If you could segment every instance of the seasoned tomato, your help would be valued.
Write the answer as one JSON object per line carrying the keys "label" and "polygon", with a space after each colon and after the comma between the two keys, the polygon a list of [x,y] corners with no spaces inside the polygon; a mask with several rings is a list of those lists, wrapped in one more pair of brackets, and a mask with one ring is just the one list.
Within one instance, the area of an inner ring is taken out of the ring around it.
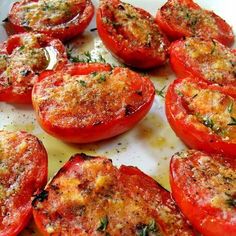
{"label": "seasoned tomato", "polygon": [[41,142],[34,136],[25,132],[14,132],[0,131],[0,236],[16,236],[27,224],[31,216],[32,212],[31,199],[32,195],[44,186],[47,180],[47,154]]}
{"label": "seasoned tomato", "polygon": [[57,39],[53,39],[43,34],[25,33],[12,36],[6,41],[0,45],[0,101],[3,101],[17,103],[31,103],[31,96],[32,88],[38,77],[39,73],[47,68],[55,68],[59,67],[67,61],[66,53],[63,44]]}
{"label": "seasoned tomato", "polygon": [[211,84],[215,83],[221,85],[223,89],[231,93],[232,94],[236,95],[236,53],[233,51],[214,40],[202,40],[198,38],[187,38],[184,40],[180,40],[173,43],[170,48],[170,62],[173,69],[178,77],[185,77],[191,74],[192,75],[199,78],[204,80]]}
{"label": "seasoned tomato", "polygon": [[213,38],[217,40],[223,44],[229,46],[233,44],[234,40],[234,35],[231,27],[220,17],[211,11],[205,10],[191,0],[168,0],[166,4],[161,7],[157,14],[156,19],[159,26],[169,37],[173,39],[177,39],[186,36],[197,36],[209,39]]}
{"label": "seasoned tomato", "polygon": [[188,147],[215,153],[222,153],[228,156],[236,157],[236,98],[231,96],[224,92],[222,90],[220,86],[210,85],[202,81],[199,82],[198,78],[177,79],[173,84],[171,84],[167,92],[166,99],[166,115],[171,126],[176,133]]}
{"label": "seasoned tomato", "polygon": [[103,235],[121,235],[125,236],[136,235],[152,235],[181,236],[194,235],[188,224],[186,223],[176,206],[169,193],[160,186],[151,178],[143,173],[138,169],[133,167],[123,166],[119,169],[113,166],[110,160],[103,157],[93,157],[82,154],[77,154],[70,159],[47,185],[45,189],[34,198],[33,203],[33,213],[36,224],[44,235],[92,235],[96,236]]}
{"label": "seasoned tomato", "polygon": [[88,0],[27,0],[23,0],[15,3],[9,13],[9,20],[16,32],[33,31],[46,34],[53,37],[58,38],[62,40],[66,40],[71,38],[83,32],[88,25],[92,18],[94,14],[94,8],[92,2]]}
{"label": "seasoned tomato", "polygon": [[34,86],[32,98],[33,98],[33,105],[39,122],[43,129],[50,134],[58,138],[69,142],[82,143],[86,143],[109,138],[122,133],[128,130],[144,117],[151,107],[154,99],[154,87],[149,78],[140,75],[126,68],[116,68],[111,70],[110,66],[102,64],[80,64],[66,65],[63,69],[53,72],[40,75],[40,81]]}
{"label": "seasoned tomato", "polygon": [[173,197],[183,213],[197,230],[204,235],[209,236],[233,236],[236,232],[236,222],[235,218],[236,214],[236,159],[231,159],[231,160],[219,155],[210,155],[199,151],[189,150],[174,155],[171,160],[170,171],[170,181]]}
{"label": "seasoned tomato", "polygon": [[168,42],[166,38],[160,31],[153,17],[147,12],[142,9],[138,8],[126,3],[124,3],[118,0],[102,0],[97,13],[97,26],[98,32],[104,44],[113,54],[116,57],[124,63],[133,67],[144,69],[146,69],[157,66],[166,62],[167,58],[166,53]]}

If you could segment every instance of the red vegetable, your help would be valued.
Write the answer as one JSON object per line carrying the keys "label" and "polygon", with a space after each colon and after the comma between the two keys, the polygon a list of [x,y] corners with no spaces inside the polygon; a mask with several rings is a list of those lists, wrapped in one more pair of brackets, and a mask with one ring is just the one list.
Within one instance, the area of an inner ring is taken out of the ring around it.
{"label": "red vegetable", "polygon": [[108,64],[81,64],[67,65],[60,70],[49,72],[40,76],[40,81],[34,86],[33,93],[33,105],[39,122],[43,129],[50,134],[58,138],[69,142],[86,143],[109,138],[122,133],[130,129],[147,114],[153,102],[155,93],[153,84],[148,78],[140,75],[126,68],[116,68],[112,70]]}
{"label": "red vegetable", "polygon": [[32,211],[31,200],[32,195],[45,185],[47,180],[47,154],[41,142],[35,137],[25,132],[14,132],[0,131],[0,150],[1,154],[0,161],[0,206],[1,204],[0,213],[0,236],[16,236],[27,224],[31,216]]}
{"label": "red vegetable", "polygon": [[189,150],[174,155],[171,160],[170,171],[171,171],[170,180],[173,197],[183,213],[197,230],[203,235],[212,236],[220,236],[224,235],[231,236],[235,235],[236,229],[236,223],[235,219],[236,211],[236,164],[235,159],[231,159],[218,155],[210,155],[199,151]]}
{"label": "red vegetable", "polygon": [[27,33],[14,35],[0,45],[0,101],[16,103],[31,103],[31,96],[32,88],[38,77],[38,74],[44,70],[49,66],[54,68],[58,68],[67,61],[67,58],[64,46],[58,39],[53,39],[43,34]]}
{"label": "red vegetable", "polygon": [[100,5],[97,12],[97,26],[98,32],[104,44],[112,53],[116,57],[122,62],[133,67],[144,69],[151,68],[165,63],[167,59],[167,48],[169,43],[166,38],[159,29],[153,17],[147,12],[142,9],[138,8],[126,3],[124,3],[118,0],[113,0],[111,1],[105,0],[100,2]]}
{"label": "red vegetable", "polygon": [[202,40],[198,38],[187,38],[184,40],[180,40],[173,43],[170,48],[170,61],[172,68],[178,77],[186,77],[192,75],[201,79],[210,84],[214,84],[215,83],[221,86],[223,90],[233,95],[236,95],[236,55],[234,51],[226,47],[219,43],[215,40]]}
{"label": "red vegetable", "polygon": [[112,165],[111,161],[105,158],[87,156],[84,154],[77,154],[71,158],[49,183],[45,189],[33,200],[34,213],[34,218],[36,223],[43,235],[127,235],[160,234],[165,236],[174,235],[178,236],[189,235],[195,235],[183,218],[172,199],[169,193],[160,186],[151,178],[143,173],[138,169],[134,167],[122,166],[118,169]]}
{"label": "red vegetable", "polygon": [[90,0],[63,0],[65,1],[57,0],[46,0],[48,1],[40,0],[22,0],[22,1],[14,3],[8,17],[10,22],[13,26],[16,32],[33,31],[46,34],[53,37],[58,38],[62,40],[67,40],[73,37],[82,33],[90,22],[94,14],[94,6]]}
{"label": "red vegetable", "polygon": [[205,10],[191,0],[168,0],[160,9],[157,13],[156,19],[159,26],[170,38],[174,39],[178,39],[184,36],[199,36],[205,39],[209,39],[213,38],[217,40],[223,44],[229,46],[233,44],[234,40],[234,35],[231,27],[220,17],[211,11]]}
{"label": "red vegetable", "polygon": [[203,150],[210,153],[221,153],[227,156],[236,157],[236,98],[229,95],[220,86],[214,85],[210,85],[205,82],[201,81],[197,78],[176,79],[169,87],[166,96],[166,115],[171,126],[175,132],[187,146],[196,149]]}

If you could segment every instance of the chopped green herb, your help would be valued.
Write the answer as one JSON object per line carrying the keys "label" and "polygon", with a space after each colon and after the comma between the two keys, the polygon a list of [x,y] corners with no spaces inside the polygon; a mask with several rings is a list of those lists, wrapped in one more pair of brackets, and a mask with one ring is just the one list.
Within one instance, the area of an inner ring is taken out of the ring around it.
{"label": "chopped green herb", "polygon": [[203,123],[205,126],[210,128],[213,129],[214,125],[214,124],[213,120],[209,117],[204,117],[203,119]]}
{"label": "chopped green herb", "polygon": [[157,228],[156,223],[154,219],[152,219],[147,226],[147,224],[144,224],[140,223],[136,225],[136,232],[138,236],[148,236],[150,232],[151,233],[155,233],[155,235],[160,235],[158,234],[159,230]]}
{"label": "chopped green herb", "polygon": [[98,76],[97,75],[98,73],[97,72],[93,72],[91,73],[92,77]]}
{"label": "chopped green herb", "polygon": [[24,48],[25,50],[25,46],[23,45],[19,47],[19,49],[21,52]]}
{"label": "chopped green herb", "polygon": [[101,83],[106,81],[106,75],[105,74],[101,74],[98,79],[98,82]]}
{"label": "chopped green herb", "polygon": [[157,231],[156,227],[156,223],[154,219],[152,219],[149,224],[148,227],[149,231],[152,232],[156,232]]}
{"label": "chopped green herb", "polygon": [[39,202],[43,202],[43,201],[48,199],[48,191],[44,190],[43,191],[36,195],[35,196],[35,197],[32,202],[33,207],[37,201]]}
{"label": "chopped green herb", "polygon": [[167,86],[163,86],[163,88],[159,90],[157,89],[155,89],[157,95],[163,98],[165,97],[164,91],[166,87]]}
{"label": "chopped green herb", "polygon": [[232,100],[229,104],[227,109],[229,113],[232,113],[233,107],[233,103]]}
{"label": "chopped green herb", "polygon": [[82,80],[77,80],[77,82],[79,82],[81,86],[86,87],[86,82]]}
{"label": "chopped green herb", "polygon": [[127,18],[132,19],[136,19],[137,17],[128,13],[126,14]]}
{"label": "chopped green herb", "polygon": [[174,91],[178,94],[176,95],[183,96],[183,93],[179,90]]}
{"label": "chopped green herb", "polygon": [[100,224],[98,228],[97,227],[97,231],[105,231],[109,222],[108,219],[108,217],[106,216],[100,219]]}
{"label": "chopped green herb", "polygon": [[236,118],[232,117],[231,118],[231,122],[227,125],[232,126],[236,125]]}

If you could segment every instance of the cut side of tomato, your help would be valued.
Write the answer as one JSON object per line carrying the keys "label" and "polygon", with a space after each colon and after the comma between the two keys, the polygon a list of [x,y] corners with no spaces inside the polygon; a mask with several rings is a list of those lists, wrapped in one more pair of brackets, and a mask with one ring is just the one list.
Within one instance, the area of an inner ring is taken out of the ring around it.
{"label": "cut side of tomato", "polygon": [[149,78],[140,75],[128,69],[116,67],[112,70],[109,65],[95,63],[89,64],[78,63],[78,64],[67,65],[59,70],[44,73],[39,77],[39,81],[34,87],[32,96],[34,109],[38,120],[43,129],[50,134],[58,138],[69,142],[82,143],[87,143],[109,138],[122,133],[130,129],[147,114],[150,109],[154,99],[155,93],[154,87]]}
{"label": "cut side of tomato", "polygon": [[94,14],[94,6],[90,0],[63,0],[65,1],[57,0],[24,0],[19,2],[14,3],[10,11],[9,16],[9,20],[16,32],[21,33],[21,32],[32,31],[46,34],[52,37],[61,39],[62,40],[67,40],[80,34],[83,32],[90,22]]}
{"label": "cut side of tomato", "polygon": [[185,221],[168,192],[158,185],[158,183],[135,167],[123,166],[118,169],[112,165],[111,161],[104,157],[93,157],[82,154],[77,154],[69,160],[48,184],[44,190],[36,196],[33,202],[33,214],[36,223],[43,235],[130,235],[173,235],[180,236],[195,235],[190,227]]}
{"label": "cut side of tomato", "polygon": [[169,0],[158,10],[157,14],[156,19],[159,26],[171,39],[178,39],[184,37],[192,36],[196,36],[201,37],[205,39],[215,39],[225,45],[228,46],[232,45],[234,41],[234,35],[231,27],[219,16],[214,13],[214,12],[203,9],[201,7],[191,0]]}
{"label": "cut side of tomato", "polygon": [[234,51],[226,47],[220,43],[215,40],[204,40],[197,38],[187,38],[184,40],[180,40],[173,43],[170,48],[170,63],[172,68],[178,77],[186,77],[190,75],[197,77],[211,84],[217,84],[221,86],[223,90],[229,92],[233,95],[236,95],[236,55]]}
{"label": "cut side of tomato", "polygon": [[25,132],[16,132],[0,131],[0,191],[0,236],[16,236],[27,224],[32,215],[31,196],[45,186],[47,180],[47,154],[41,142],[34,136]]}
{"label": "cut side of tomato", "polygon": [[203,81],[199,81],[199,78],[190,78],[179,79],[175,80],[169,87],[166,96],[166,114],[169,122],[172,128],[175,132],[186,145],[192,148],[205,151],[211,153],[221,153],[227,156],[236,157],[236,98],[227,94],[225,91],[223,91],[221,86],[210,85]]}
{"label": "cut side of tomato", "polygon": [[236,210],[236,159],[231,159],[218,155],[212,155],[194,150],[188,150],[174,155],[171,160],[170,169],[170,181],[173,197],[183,213],[187,217],[191,223],[202,235],[213,236],[220,236],[224,235],[231,236],[235,235],[236,229],[236,220],[235,222]]}
{"label": "cut side of tomato", "polygon": [[60,40],[52,38],[42,34],[28,33],[22,33],[24,34],[13,35],[6,41],[0,45],[0,101],[15,103],[31,103],[31,96],[32,88],[38,77],[37,75],[49,67],[54,68],[58,68],[67,62],[66,50]]}
{"label": "cut side of tomato", "polygon": [[110,1],[106,0],[101,2],[97,12],[97,27],[99,35],[107,49],[111,51],[112,54],[122,62],[132,67],[143,69],[147,69],[158,66],[165,63],[167,60],[167,49],[169,42],[159,29],[153,17],[147,12],[142,9],[138,8],[126,3],[116,0]]}

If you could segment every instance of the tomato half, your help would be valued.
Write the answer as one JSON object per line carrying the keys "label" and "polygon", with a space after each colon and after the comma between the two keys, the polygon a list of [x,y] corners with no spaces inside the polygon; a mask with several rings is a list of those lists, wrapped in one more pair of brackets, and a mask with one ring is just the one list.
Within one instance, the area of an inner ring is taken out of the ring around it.
{"label": "tomato half", "polygon": [[186,235],[194,235],[190,227],[185,221],[176,206],[169,193],[156,183],[153,179],[146,175],[136,168],[132,167],[124,166],[118,169],[112,165],[111,161],[103,157],[93,157],[82,154],[77,154],[71,158],[49,183],[46,187],[33,201],[33,214],[36,223],[43,235],[124,235],[174,235],[179,236]]}
{"label": "tomato half", "polygon": [[236,53],[215,40],[204,40],[197,38],[187,38],[184,40],[180,40],[173,43],[170,48],[170,63],[174,71],[178,77],[186,77],[192,75],[200,79],[204,80],[210,84],[219,84],[224,90],[229,92],[233,95],[236,95]]}
{"label": "tomato half", "polygon": [[213,12],[203,9],[198,5],[191,0],[168,0],[160,9],[157,13],[156,19],[159,26],[171,39],[178,39],[184,36],[198,36],[207,39],[213,38],[217,40],[223,44],[229,46],[233,44],[234,40],[234,35],[231,27],[220,17]]}
{"label": "tomato half", "polygon": [[32,214],[31,197],[35,193],[46,184],[47,178],[47,154],[41,142],[34,136],[25,132],[14,132],[0,131],[0,191],[0,236],[16,236],[27,224]]}
{"label": "tomato half", "polygon": [[153,102],[155,93],[153,85],[149,78],[140,75],[126,68],[116,68],[112,70],[109,65],[94,63],[96,64],[77,64],[67,65],[63,68],[54,72],[42,74],[39,82],[35,84],[32,95],[33,105],[36,112],[37,119],[44,130],[50,134],[58,138],[69,142],[82,143],[86,143],[109,138],[122,133],[130,129],[147,114]]}
{"label": "tomato half", "polygon": [[9,16],[9,20],[16,32],[33,31],[46,34],[55,38],[58,38],[62,40],[67,40],[83,32],[90,22],[94,14],[94,6],[90,0],[63,0],[65,1],[57,0],[25,0],[18,2],[14,3],[10,11]]}
{"label": "tomato half", "polygon": [[162,34],[157,25],[154,18],[147,12],[142,9],[138,8],[126,3],[116,0],[110,1],[106,0],[101,2],[97,12],[97,26],[98,32],[104,44],[112,54],[122,62],[133,67],[144,69],[151,68],[165,63],[167,59],[167,48],[169,43],[164,35]]}
{"label": "tomato half", "polygon": [[49,67],[54,68],[58,68],[67,61],[67,58],[64,46],[58,39],[53,39],[43,34],[27,33],[22,33],[24,34],[13,35],[6,41],[0,45],[0,101],[16,103],[31,103],[31,96],[32,88],[38,77],[39,73]]}
{"label": "tomato half", "polygon": [[221,153],[227,156],[236,157],[236,97],[229,96],[220,86],[210,85],[196,78],[176,79],[169,87],[166,96],[166,115],[171,126],[175,132],[182,140],[185,144],[192,148],[212,153]]}
{"label": "tomato half", "polygon": [[174,155],[171,160],[170,169],[170,181],[173,197],[183,213],[197,230],[204,235],[211,236],[231,236],[235,235],[236,229],[236,223],[235,219],[236,213],[236,159],[228,159],[220,155],[210,155],[199,151],[189,150]]}

